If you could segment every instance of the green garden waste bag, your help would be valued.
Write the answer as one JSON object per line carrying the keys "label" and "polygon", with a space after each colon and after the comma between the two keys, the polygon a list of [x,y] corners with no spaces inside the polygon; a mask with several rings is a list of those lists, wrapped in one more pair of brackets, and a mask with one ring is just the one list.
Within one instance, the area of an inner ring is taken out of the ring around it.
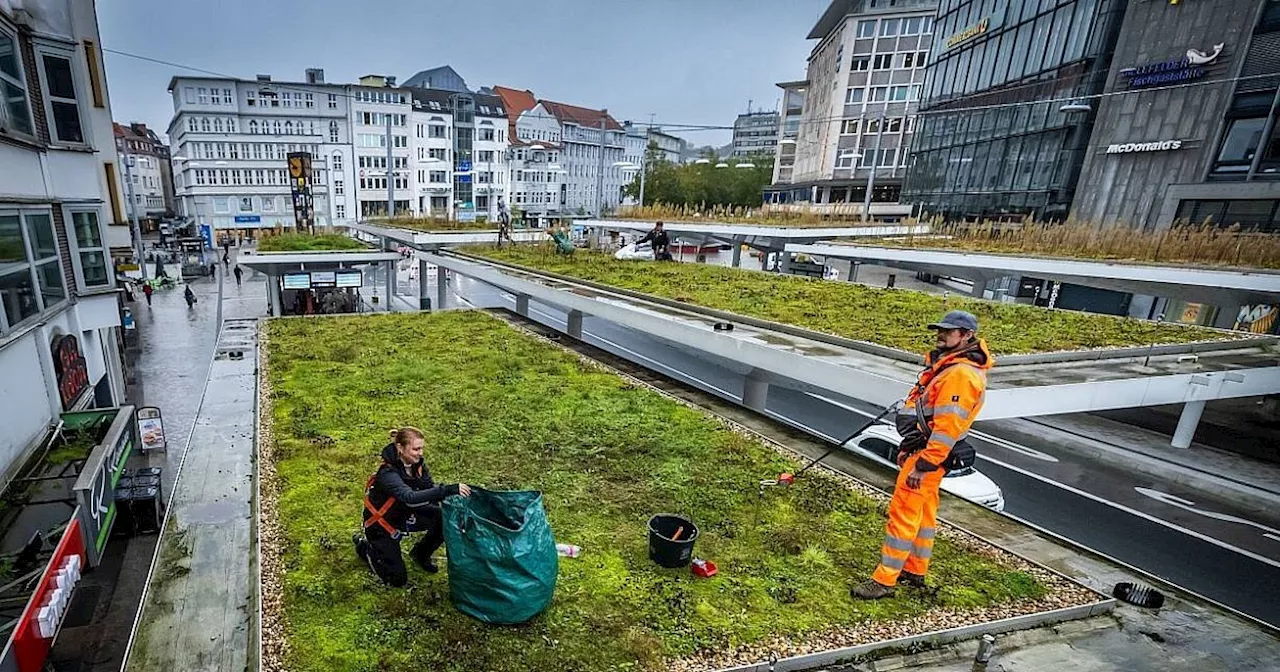
{"label": "green garden waste bag", "polygon": [[491,491],[473,487],[471,497],[451,496],[442,505],[451,600],[460,611],[486,623],[511,624],[526,622],[544,610],[552,601],[558,570],[558,556],[552,531],[547,521],[540,491]]}

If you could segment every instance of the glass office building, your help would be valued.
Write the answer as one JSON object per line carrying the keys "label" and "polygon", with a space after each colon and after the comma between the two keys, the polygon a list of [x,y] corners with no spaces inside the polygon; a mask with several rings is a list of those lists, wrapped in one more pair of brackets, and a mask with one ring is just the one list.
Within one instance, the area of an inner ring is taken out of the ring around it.
{"label": "glass office building", "polygon": [[934,38],[902,200],[918,205],[919,213],[955,219],[970,217],[1014,218],[1030,215],[1040,218],[1065,218],[1069,211],[1092,129],[1095,106],[1081,103],[1103,91],[1126,2],[1121,0],[941,0],[935,25]]}

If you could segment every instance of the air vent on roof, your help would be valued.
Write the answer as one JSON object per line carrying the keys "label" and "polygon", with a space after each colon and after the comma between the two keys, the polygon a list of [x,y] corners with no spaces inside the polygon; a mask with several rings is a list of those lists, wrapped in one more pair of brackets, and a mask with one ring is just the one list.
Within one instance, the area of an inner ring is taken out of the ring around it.
{"label": "air vent on roof", "polygon": [[272,81],[271,75],[263,74],[256,75],[256,80],[260,82],[268,82]]}

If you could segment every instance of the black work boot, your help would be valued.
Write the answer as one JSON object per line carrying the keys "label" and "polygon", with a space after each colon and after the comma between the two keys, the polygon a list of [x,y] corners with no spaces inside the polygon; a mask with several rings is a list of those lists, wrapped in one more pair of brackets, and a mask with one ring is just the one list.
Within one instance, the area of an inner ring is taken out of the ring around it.
{"label": "black work boot", "polygon": [[358,532],[353,534],[352,540],[357,554],[361,559],[363,561],[367,562],[368,560],[367,548],[366,548],[363,535]]}
{"label": "black work boot", "polygon": [[916,574],[906,571],[902,571],[899,575],[898,582],[916,588],[925,588],[927,587],[925,575]]}
{"label": "black work boot", "polygon": [[434,574],[439,571],[439,567],[431,556],[435,549],[430,549],[423,545],[419,544],[412,548],[410,554],[418,565],[425,571],[429,573]]}
{"label": "black work boot", "polygon": [[894,595],[895,591],[894,587],[886,586],[873,580],[869,580],[851,589],[851,595],[859,599],[872,600],[884,598]]}

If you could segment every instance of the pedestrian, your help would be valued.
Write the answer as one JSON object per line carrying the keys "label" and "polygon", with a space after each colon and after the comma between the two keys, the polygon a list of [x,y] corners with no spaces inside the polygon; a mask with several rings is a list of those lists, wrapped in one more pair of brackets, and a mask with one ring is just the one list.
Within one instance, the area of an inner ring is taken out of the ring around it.
{"label": "pedestrian", "polygon": [[225,252],[222,258],[222,261],[224,265],[224,267],[229,267],[229,261],[230,263],[229,254]]}
{"label": "pedestrian", "polygon": [[410,555],[421,568],[430,573],[436,573],[439,569],[431,556],[444,542],[442,517],[440,503],[447,497],[453,495],[470,496],[471,488],[465,484],[436,485],[425,465],[422,455],[425,434],[417,428],[406,426],[389,432],[391,441],[381,452],[382,463],[366,485],[363,506],[363,531],[352,535],[356,553],[384,583],[395,588],[407,585],[408,576],[401,550],[401,541],[408,533],[425,532],[424,536],[411,548]]}
{"label": "pedestrian", "polygon": [[637,247],[647,242],[649,242],[653,250],[655,260],[660,261],[669,261],[673,260],[672,256],[669,251],[670,240],[669,235],[665,232],[663,222],[658,221],[653,229],[649,232],[636,243]]}
{"label": "pedestrian", "polygon": [[152,297],[154,290],[152,286],[149,282],[143,282],[142,290],[145,296],[147,305],[150,307],[152,304]]}
{"label": "pedestrian", "polygon": [[498,244],[499,248],[504,238],[514,245],[514,242],[511,235],[511,212],[503,197],[499,196],[497,202],[497,206],[499,225]]}
{"label": "pedestrian", "polygon": [[236,266],[233,271],[237,285],[238,286],[242,285],[242,280],[243,272],[241,266]]}
{"label": "pedestrian", "polygon": [[187,304],[189,309],[192,309],[197,301],[196,297],[189,284],[184,291],[184,298]]}
{"label": "pedestrian", "polygon": [[870,579],[851,590],[856,598],[877,599],[893,595],[898,582],[915,587],[924,587],[935,538],[940,483],[946,472],[966,468],[973,464],[977,454],[966,439],[970,427],[982,408],[988,372],[995,363],[984,341],[976,337],[978,325],[975,315],[962,311],[950,311],[938,322],[927,326],[936,332],[936,348],[926,355],[924,368],[897,418],[898,432],[904,436],[897,456],[900,472],[889,504],[885,538],[879,563]]}

